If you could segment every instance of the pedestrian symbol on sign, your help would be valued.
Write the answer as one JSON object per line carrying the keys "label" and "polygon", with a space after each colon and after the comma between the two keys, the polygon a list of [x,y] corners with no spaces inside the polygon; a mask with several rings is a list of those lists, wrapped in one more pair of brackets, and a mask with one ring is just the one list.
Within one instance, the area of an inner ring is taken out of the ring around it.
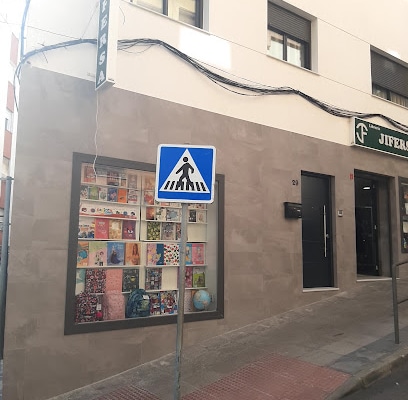
{"label": "pedestrian symbol on sign", "polygon": [[160,188],[160,191],[165,192],[194,192],[209,193],[209,190],[188,149],[187,148],[169,175]]}

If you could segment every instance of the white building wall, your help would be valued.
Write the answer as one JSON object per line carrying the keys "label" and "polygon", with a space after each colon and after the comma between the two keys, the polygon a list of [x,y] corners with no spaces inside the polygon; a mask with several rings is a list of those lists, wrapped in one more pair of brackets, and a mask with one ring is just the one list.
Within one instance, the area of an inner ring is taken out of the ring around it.
{"label": "white building wall", "polygon": [[[267,1],[241,0],[205,1],[208,31],[192,27],[121,0],[118,16],[119,39],[150,38],[163,40],[194,58],[218,68],[218,72],[232,79],[242,79],[273,86],[290,86],[318,99],[349,110],[384,114],[403,123],[408,124],[408,115],[405,108],[372,96],[371,87],[370,46],[399,55],[403,61],[408,62],[408,50],[404,39],[408,36],[408,26],[403,20],[403,16],[408,14],[408,1],[394,0],[392,8],[386,1],[380,0],[373,5],[369,0],[356,2],[335,0],[328,5],[324,0],[308,1],[292,0],[281,4],[290,9],[302,7],[301,14],[312,19],[312,71],[296,67],[266,55]],[[346,145],[349,144],[349,120],[331,116],[295,95],[285,96],[253,97],[241,96],[223,90],[166,50],[157,46],[148,49],[139,46],[128,52],[118,52],[116,87],[226,115]],[[98,1],[73,0],[68,3],[56,3],[50,0],[32,1],[28,21],[33,28],[28,28],[27,50],[75,38],[97,37]],[[94,80],[96,48],[87,44],[37,55],[31,61],[33,65],[85,79]],[[377,123],[387,126],[381,119],[372,119]],[[101,96],[109,94],[105,91]]]}

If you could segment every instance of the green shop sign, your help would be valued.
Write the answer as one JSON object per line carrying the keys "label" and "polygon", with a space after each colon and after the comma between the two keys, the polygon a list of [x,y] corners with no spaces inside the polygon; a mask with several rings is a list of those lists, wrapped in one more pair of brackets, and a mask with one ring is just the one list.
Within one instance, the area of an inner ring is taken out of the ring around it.
{"label": "green shop sign", "polygon": [[398,156],[408,158],[408,135],[401,132],[389,129],[354,117],[352,136],[352,145],[368,148],[374,150],[379,151]]}

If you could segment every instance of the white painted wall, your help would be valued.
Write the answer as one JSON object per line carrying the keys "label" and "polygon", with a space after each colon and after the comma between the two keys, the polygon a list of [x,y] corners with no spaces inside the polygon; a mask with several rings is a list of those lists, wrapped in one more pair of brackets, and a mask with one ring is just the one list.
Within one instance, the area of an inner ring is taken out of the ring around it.
{"label": "white painted wall", "polygon": [[[303,13],[313,17],[313,61],[313,72],[296,67],[266,55],[267,1],[242,0],[238,2],[230,0],[208,2],[208,31],[197,29],[123,1],[118,14],[119,38],[153,38],[165,41],[191,56],[220,69],[216,71],[234,79],[243,79],[273,86],[290,86],[336,106],[361,112],[382,113],[408,125],[407,109],[371,96],[370,45],[399,54],[402,60],[408,62],[408,49],[405,41],[408,36],[408,26],[402,18],[408,14],[408,0],[394,0],[392,6],[384,0],[369,1],[333,0],[329,6],[326,0],[291,0],[286,6],[303,8]],[[116,87],[246,120],[344,144],[349,144],[349,120],[333,117],[296,96],[249,97],[236,95],[220,88],[179,59],[162,48],[156,46],[149,49],[139,47],[127,52],[118,52]],[[74,0],[63,3],[47,0],[33,0],[29,16],[27,50],[73,38],[97,36],[97,0]],[[75,48],[62,49],[32,58],[33,65],[93,81],[95,70],[95,48],[84,44]],[[102,97],[110,94],[108,89],[100,93]],[[372,120],[383,125],[387,125],[383,120]]]}

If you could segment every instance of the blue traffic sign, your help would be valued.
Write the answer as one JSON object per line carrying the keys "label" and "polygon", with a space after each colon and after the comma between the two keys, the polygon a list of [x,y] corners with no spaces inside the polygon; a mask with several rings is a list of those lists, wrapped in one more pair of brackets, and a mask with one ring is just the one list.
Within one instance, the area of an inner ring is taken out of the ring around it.
{"label": "blue traffic sign", "polygon": [[158,146],[156,176],[155,199],[158,201],[163,201],[187,203],[193,202],[200,203],[212,203],[214,198],[215,167],[216,151],[215,147],[211,146],[175,145],[165,145],[163,144]]}

